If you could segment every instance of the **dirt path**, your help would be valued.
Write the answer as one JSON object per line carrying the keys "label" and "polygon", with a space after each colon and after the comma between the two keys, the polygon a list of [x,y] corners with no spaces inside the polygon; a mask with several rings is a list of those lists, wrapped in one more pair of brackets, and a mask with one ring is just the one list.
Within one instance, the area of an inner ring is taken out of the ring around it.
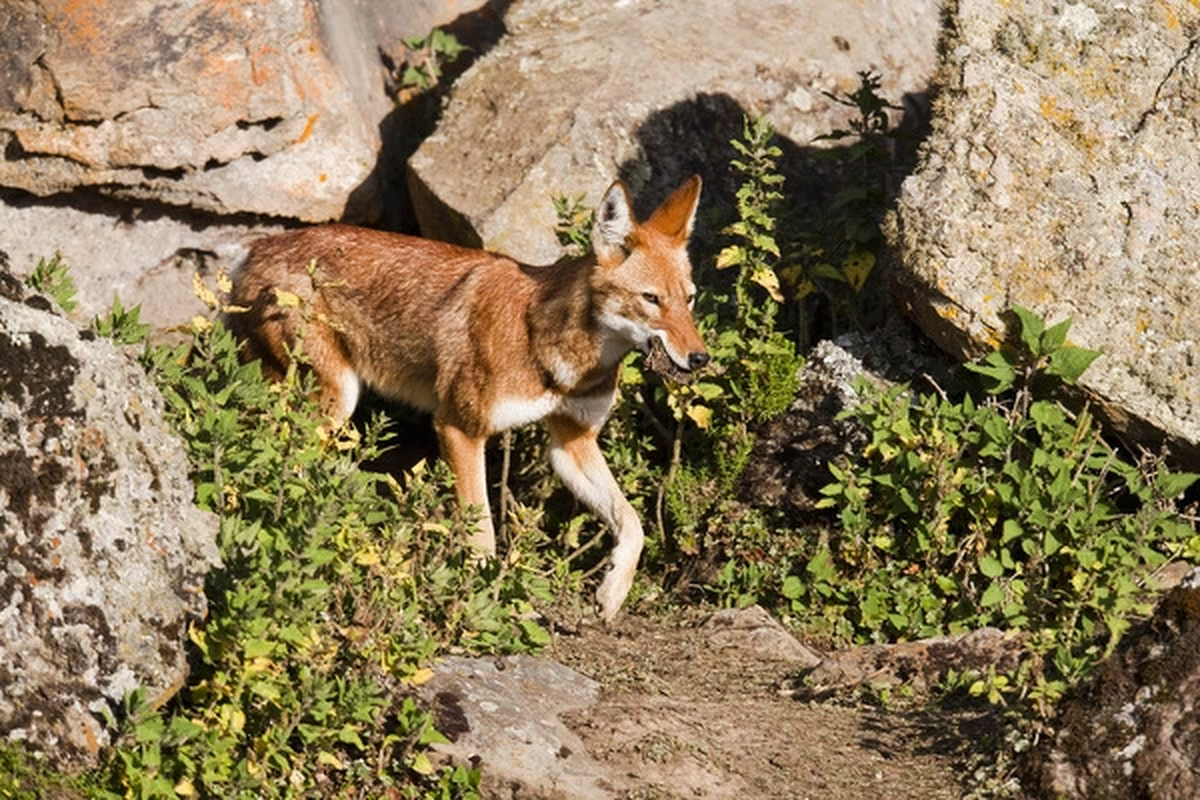
{"label": "dirt path", "polygon": [[969,756],[991,741],[996,719],[985,713],[936,710],[897,711],[851,702],[810,702],[797,700],[786,690],[796,665],[766,658],[742,648],[715,648],[695,616],[657,621],[629,614],[615,629],[585,628],[574,634],[557,636],[550,656],[599,682],[603,688],[599,704],[565,716],[565,721],[584,741],[590,755],[629,779],[616,795],[634,798],[923,798],[960,798],[963,794]]}

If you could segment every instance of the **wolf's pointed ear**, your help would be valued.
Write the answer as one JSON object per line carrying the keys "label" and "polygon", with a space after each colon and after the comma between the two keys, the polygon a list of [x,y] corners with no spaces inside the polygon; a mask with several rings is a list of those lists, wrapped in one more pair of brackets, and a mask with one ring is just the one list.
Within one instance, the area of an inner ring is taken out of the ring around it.
{"label": "wolf's pointed ear", "polygon": [[646,225],[680,242],[685,241],[691,236],[702,183],[699,175],[694,175],[670,195],[651,216]]}
{"label": "wolf's pointed ear", "polygon": [[630,238],[634,232],[636,224],[628,192],[624,184],[618,180],[611,185],[605,194],[597,210],[595,223],[592,232],[592,246],[600,264],[609,264],[622,261],[627,256]]}

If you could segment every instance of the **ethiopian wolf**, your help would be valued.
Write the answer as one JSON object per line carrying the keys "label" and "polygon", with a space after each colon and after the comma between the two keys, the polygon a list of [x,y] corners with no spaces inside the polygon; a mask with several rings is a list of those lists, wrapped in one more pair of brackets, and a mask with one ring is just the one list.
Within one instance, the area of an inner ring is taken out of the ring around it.
{"label": "ethiopian wolf", "polygon": [[[610,526],[615,538],[610,570],[596,593],[600,615],[611,621],[628,594],[643,545],[643,526],[611,475],[596,439],[614,403],[621,360],[633,349],[664,349],[675,369],[689,372],[705,365],[709,357],[690,313],[695,293],[687,250],[702,181],[694,176],[677,189],[644,223],[636,220],[625,185],[616,181],[603,196],[592,233],[592,254],[551,266],[528,266],[496,254],[408,236],[336,224],[288,232],[256,241],[235,279],[231,302],[248,310],[230,315],[229,324],[242,339],[246,358],[260,358],[268,375],[281,378],[302,327],[303,350],[317,379],[325,410],[340,421],[352,414],[364,384],[383,396],[431,412],[443,455],[454,473],[459,503],[482,507],[483,516],[471,543],[488,555],[496,551],[485,472],[485,443],[492,434],[543,419],[550,433],[550,463],[567,487]],[[278,303],[279,291],[300,297],[300,305]]]}

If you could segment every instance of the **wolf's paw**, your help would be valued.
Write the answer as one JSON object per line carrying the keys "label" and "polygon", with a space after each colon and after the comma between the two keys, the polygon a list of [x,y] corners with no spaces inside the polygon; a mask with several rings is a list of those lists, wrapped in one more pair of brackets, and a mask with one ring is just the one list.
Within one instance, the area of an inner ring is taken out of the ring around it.
{"label": "wolf's paw", "polygon": [[611,569],[596,592],[597,610],[601,618],[606,622],[612,622],[625,600],[632,585],[633,573],[623,574]]}

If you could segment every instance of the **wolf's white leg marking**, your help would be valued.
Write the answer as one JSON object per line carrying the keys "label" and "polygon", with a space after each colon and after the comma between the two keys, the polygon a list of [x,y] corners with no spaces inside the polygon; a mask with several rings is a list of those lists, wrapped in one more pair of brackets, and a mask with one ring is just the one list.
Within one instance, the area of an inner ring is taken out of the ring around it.
{"label": "wolf's white leg marking", "polygon": [[611,566],[596,595],[600,613],[604,620],[611,621],[616,615],[629,592],[644,543],[644,531],[635,510],[622,493],[601,453],[597,440],[598,428],[584,426],[569,417],[551,416],[546,419],[551,436],[550,463],[569,490],[598,515],[610,526],[616,541],[611,557]]}

